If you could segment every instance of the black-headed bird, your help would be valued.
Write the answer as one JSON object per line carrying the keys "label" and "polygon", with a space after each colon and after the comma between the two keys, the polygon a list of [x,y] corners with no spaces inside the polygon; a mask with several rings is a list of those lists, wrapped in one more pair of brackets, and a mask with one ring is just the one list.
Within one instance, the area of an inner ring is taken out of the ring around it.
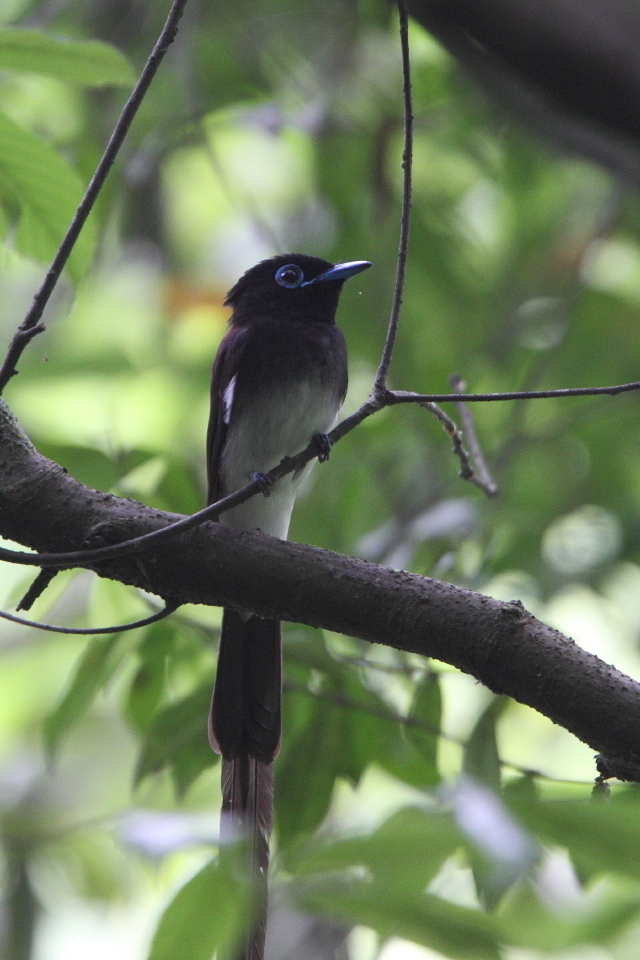
{"label": "black-headed bird", "polygon": [[[264,492],[220,515],[221,523],[286,539],[296,494],[314,461],[270,486],[264,475],[284,458],[299,453],[315,438],[320,461],[329,455],[328,435],[347,392],[347,353],[344,337],[334,321],[343,282],[370,266],[366,260],[334,265],[320,258],[290,253],[260,262],[245,273],[230,291],[224,303],[232,308],[229,329],[218,350],[212,369],[210,418],[207,437],[208,503],[213,503],[257,478]],[[280,705],[282,678],[280,621],[254,616],[250,611],[226,608],[223,613],[217,672],[210,713],[209,736],[213,749],[222,754],[223,832],[242,833],[248,844],[256,902],[255,925],[237,955],[245,960],[262,960],[266,922],[266,891],[273,785],[272,764],[280,744]]]}

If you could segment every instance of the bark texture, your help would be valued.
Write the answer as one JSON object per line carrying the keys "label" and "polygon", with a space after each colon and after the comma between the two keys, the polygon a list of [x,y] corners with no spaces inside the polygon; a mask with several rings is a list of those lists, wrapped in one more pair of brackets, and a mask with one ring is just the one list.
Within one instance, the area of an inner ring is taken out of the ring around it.
{"label": "bark texture", "polygon": [[[183,602],[239,607],[262,616],[304,623],[439,659],[471,674],[496,693],[505,694],[538,710],[604,755],[600,762],[603,772],[626,779],[640,779],[640,684],[578,647],[573,641],[535,619],[518,603],[504,603],[453,585],[307,546],[206,522],[194,530],[151,546],[138,556],[92,566],[98,574]],[[39,551],[63,551],[118,542],[170,524],[180,516],[152,509],[135,501],[97,492],[75,481],[61,467],[37,453],[5,405],[0,401],[0,535]]]}

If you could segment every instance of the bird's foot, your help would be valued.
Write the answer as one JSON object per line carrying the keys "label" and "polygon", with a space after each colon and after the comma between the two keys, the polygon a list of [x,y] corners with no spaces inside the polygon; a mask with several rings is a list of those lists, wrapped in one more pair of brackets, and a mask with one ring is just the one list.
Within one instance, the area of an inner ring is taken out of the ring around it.
{"label": "bird's foot", "polygon": [[328,460],[332,445],[327,434],[322,433],[318,433],[313,436],[313,441],[318,449],[318,453],[317,457],[319,462],[325,462]]}
{"label": "bird's foot", "polygon": [[257,472],[253,472],[249,474],[250,481],[257,483],[262,493],[265,497],[269,497],[273,483],[264,473]]}

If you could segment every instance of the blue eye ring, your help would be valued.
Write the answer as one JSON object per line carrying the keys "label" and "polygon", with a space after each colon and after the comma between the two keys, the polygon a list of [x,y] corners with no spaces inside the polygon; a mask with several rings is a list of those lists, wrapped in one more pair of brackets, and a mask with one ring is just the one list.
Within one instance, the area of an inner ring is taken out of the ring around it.
{"label": "blue eye ring", "polygon": [[295,264],[286,264],[278,269],[275,275],[275,280],[279,285],[289,289],[294,289],[300,287],[304,282],[304,274],[301,268]]}

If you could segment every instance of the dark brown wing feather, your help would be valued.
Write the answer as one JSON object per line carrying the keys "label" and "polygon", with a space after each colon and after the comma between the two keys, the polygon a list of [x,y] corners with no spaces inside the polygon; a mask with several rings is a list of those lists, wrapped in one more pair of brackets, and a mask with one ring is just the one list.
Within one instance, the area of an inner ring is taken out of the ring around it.
{"label": "dark brown wing feather", "polygon": [[220,470],[222,453],[226,439],[228,427],[225,417],[227,411],[224,395],[231,381],[237,372],[246,337],[243,331],[231,328],[220,344],[213,366],[211,375],[210,412],[207,434],[208,505],[222,497]]}

